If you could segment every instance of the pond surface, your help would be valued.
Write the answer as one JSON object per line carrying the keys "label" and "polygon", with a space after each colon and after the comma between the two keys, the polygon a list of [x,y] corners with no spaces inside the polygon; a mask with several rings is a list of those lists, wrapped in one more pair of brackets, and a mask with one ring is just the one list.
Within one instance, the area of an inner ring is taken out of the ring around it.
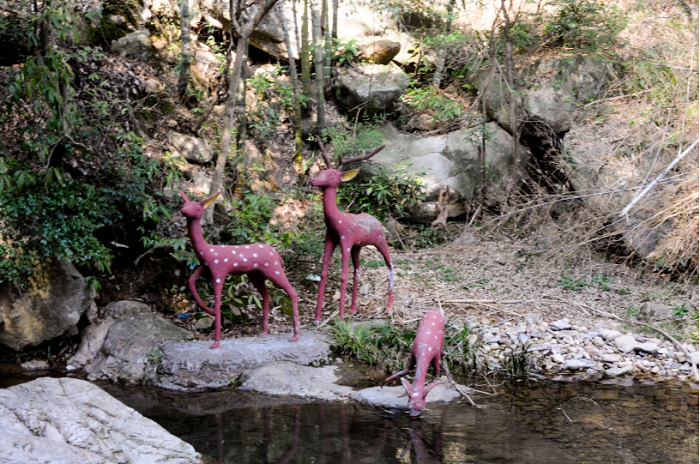
{"label": "pond surface", "polygon": [[459,403],[426,411],[420,420],[362,409],[350,404],[305,402],[301,400],[277,399],[226,391],[197,394],[184,394],[144,388],[122,388],[111,385],[101,385],[105,390],[191,444],[204,455],[206,464],[320,463],[698,463],[698,393],[689,384],[621,381],[621,383],[532,381],[519,387],[496,386],[499,394],[479,401],[481,409]]}

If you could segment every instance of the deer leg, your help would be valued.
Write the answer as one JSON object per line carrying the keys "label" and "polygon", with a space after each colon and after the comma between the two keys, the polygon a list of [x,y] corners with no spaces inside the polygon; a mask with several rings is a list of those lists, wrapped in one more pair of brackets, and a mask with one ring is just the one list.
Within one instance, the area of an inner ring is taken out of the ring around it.
{"label": "deer leg", "polygon": [[440,374],[440,360],[441,358],[440,353],[437,353],[431,362],[433,366],[434,371],[434,375],[437,379],[438,378]]}
{"label": "deer leg", "polygon": [[205,270],[205,266],[199,266],[188,280],[188,284],[191,292],[197,303],[202,308],[208,313],[213,316],[215,315],[214,310],[206,306],[198,294],[195,283],[198,278],[203,274]]}
{"label": "deer leg", "polygon": [[293,321],[293,329],[294,333],[289,341],[293,342],[298,341],[299,331],[298,297],[296,293],[286,277],[283,270],[281,270],[279,275],[276,274],[268,276],[268,279],[281,288],[288,294],[291,300]]}
{"label": "deer leg", "polygon": [[317,326],[320,322],[323,304],[326,280],[330,261],[336,245],[327,231],[325,242],[325,246],[321,276],[321,280],[319,286],[319,294],[317,304],[315,323]]}
{"label": "deer leg", "polygon": [[356,310],[356,306],[357,294],[359,282],[359,272],[360,264],[359,259],[361,247],[353,247],[351,252],[351,256],[353,261],[354,273],[353,287],[352,296],[352,300],[350,312],[352,314],[354,314]]}
{"label": "deer leg", "polygon": [[214,349],[218,348],[220,344],[221,328],[221,303],[223,284],[223,279],[218,277],[214,279],[215,305],[214,311],[215,321],[215,343],[211,345],[210,349]]}
{"label": "deer leg", "polygon": [[380,252],[383,256],[385,260],[386,264],[388,268],[388,311],[390,314],[393,310],[393,279],[394,275],[393,270],[393,264],[392,264],[389,252],[388,245],[384,238],[384,242],[377,245],[375,245]]}
{"label": "deer leg", "polygon": [[342,248],[342,244],[341,246],[342,263],[341,280],[340,299],[339,314],[339,318],[343,320],[344,312],[344,308],[346,292],[348,275],[350,256],[350,250],[346,248]]}
{"label": "deer leg", "polygon": [[401,371],[389,377],[385,380],[385,384],[386,383],[407,374],[412,370],[416,363],[416,359],[412,352],[409,358],[407,369]]}
{"label": "deer leg", "polygon": [[268,333],[269,309],[269,292],[265,284],[265,277],[261,274],[257,272],[252,272],[248,275],[250,280],[256,288],[261,295],[263,299],[263,328],[259,336],[262,336]]}

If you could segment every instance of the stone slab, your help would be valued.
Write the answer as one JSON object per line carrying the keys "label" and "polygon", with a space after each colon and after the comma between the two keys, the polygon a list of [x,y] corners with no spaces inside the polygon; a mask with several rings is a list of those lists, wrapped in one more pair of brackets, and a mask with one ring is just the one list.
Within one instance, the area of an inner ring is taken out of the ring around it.
{"label": "stone slab", "polygon": [[227,387],[242,374],[263,365],[280,361],[286,361],[302,365],[317,365],[327,362],[331,352],[329,343],[325,334],[311,330],[301,330],[298,342],[289,342],[290,334],[267,335],[262,337],[246,337],[222,340],[219,348],[211,350],[212,341],[184,342],[176,342],[164,343],[161,349],[163,354],[157,370],[155,384],[167,389],[185,391],[199,391]]}
{"label": "stone slab", "polygon": [[[364,405],[368,406],[396,411],[408,411],[408,397],[405,390],[401,385],[394,387],[372,387],[354,392],[350,397],[352,400]],[[431,404],[447,404],[454,400],[460,396],[459,392],[444,384],[440,384],[431,390],[426,397],[426,404],[427,408]]]}

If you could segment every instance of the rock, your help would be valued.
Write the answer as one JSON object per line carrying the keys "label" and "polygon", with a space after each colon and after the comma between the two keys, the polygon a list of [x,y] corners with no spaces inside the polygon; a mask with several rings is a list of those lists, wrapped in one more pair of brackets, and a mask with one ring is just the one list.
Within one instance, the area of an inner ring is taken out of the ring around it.
{"label": "rock", "polygon": [[345,386],[340,386],[335,383],[339,378],[335,373],[337,366],[315,367],[305,366],[286,361],[280,361],[259,367],[243,375],[243,383],[239,390],[274,396],[291,396],[307,399],[331,401],[340,399],[349,395],[353,392],[352,388]]}
{"label": "rock", "polygon": [[630,372],[634,372],[634,366],[632,365],[627,365],[629,366],[613,368],[605,370],[605,374],[611,377],[615,377],[626,374]]}
{"label": "rock", "polygon": [[[378,408],[391,410],[408,411],[408,397],[405,390],[401,385],[394,387],[373,387],[362,389],[351,394],[350,398],[355,401],[361,404]],[[429,392],[426,398],[426,407],[430,404],[447,404],[461,395],[458,392],[447,385],[440,384]]]}
{"label": "rock", "polygon": [[554,329],[552,330],[558,330],[554,333],[554,337],[562,339],[567,338],[571,338],[575,337],[579,335],[579,333],[573,330],[561,330],[552,328]]}
{"label": "rock", "polygon": [[618,350],[624,353],[627,353],[632,351],[638,343],[631,335],[623,335],[614,339],[614,343]]}
{"label": "rock", "polygon": [[206,141],[189,135],[179,133],[174,131],[170,131],[169,134],[170,141],[174,149],[183,157],[190,162],[203,164],[211,161],[214,151],[211,149]]}
{"label": "rock", "polygon": [[226,387],[243,373],[262,365],[279,361],[287,361],[302,365],[316,364],[327,361],[331,352],[329,343],[325,335],[321,332],[301,330],[298,342],[289,342],[289,334],[268,335],[261,337],[248,337],[221,340],[220,347],[214,350],[210,349],[212,341],[190,342],[178,342],[165,343],[161,348],[163,356],[158,367],[158,374],[155,383],[164,388],[173,390],[194,391]]}
{"label": "rock", "polygon": [[85,366],[93,361],[98,354],[103,345],[109,331],[115,320],[111,317],[100,323],[94,323],[90,325],[84,330],[80,346],[75,355],[68,360],[68,365],[79,368]]}
{"label": "rock", "polygon": [[615,363],[620,362],[622,358],[619,355],[615,354],[603,354],[600,359],[604,362],[611,363]]}
{"label": "rock", "polygon": [[364,109],[366,114],[371,115],[386,109],[400,98],[410,83],[410,77],[396,66],[382,65],[361,65],[349,68],[341,68],[338,72],[338,76],[336,85],[338,90],[337,99],[343,111],[351,111],[359,105],[367,103]]}
{"label": "rock", "polygon": [[599,333],[600,337],[608,341],[614,340],[622,335],[620,331],[614,330],[604,329],[606,330],[601,330]]}
{"label": "rock", "polygon": [[674,315],[670,307],[664,304],[650,302],[646,302],[642,304],[640,310],[640,314],[650,318],[659,320],[672,319]]}
{"label": "rock", "polygon": [[635,351],[636,350],[643,351],[651,353],[655,353],[657,352],[659,348],[657,344],[655,343],[650,342],[646,342],[644,343],[639,343],[634,346]]}
{"label": "rock", "polygon": [[564,363],[564,358],[561,354],[557,353],[556,353],[551,356],[551,360],[556,363],[560,363],[558,364]]}
{"label": "rock", "polygon": [[167,341],[180,341],[192,339],[191,333],[176,326],[159,315],[152,312],[149,307],[141,303],[129,301],[124,301],[109,304],[105,311],[107,317],[104,323],[110,325],[104,338],[102,345],[93,362],[85,367],[89,380],[105,379],[129,385],[136,385],[148,383],[154,379],[156,366],[162,354],[159,346]]}
{"label": "rock", "polygon": [[699,353],[697,352],[692,352],[694,353],[690,353],[691,362],[697,366],[699,363]]}
{"label": "rock", "polygon": [[25,362],[21,364],[21,368],[25,370],[31,371],[38,370],[47,370],[51,368],[47,360],[33,360],[31,361]]}
{"label": "rock", "polygon": [[520,344],[524,344],[530,341],[530,337],[523,333],[522,333],[518,335],[518,341]]}
{"label": "rock", "polygon": [[605,345],[605,341],[600,337],[594,337],[592,340],[593,343],[598,347],[602,347]]}
{"label": "rock", "polygon": [[572,327],[568,319],[564,319],[556,321],[550,323],[550,328],[553,330],[558,331],[571,329]]}
{"label": "rock", "polygon": [[159,425],[118,401],[96,386],[81,380],[66,378],[58,379],[45,377],[0,391],[0,427],[3,431],[0,449],[0,462],[9,463],[131,463],[135,464],[168,463],[178,464],[201,463],[202,459],[192,446],[172,435]]}
{"label": "rock", "polygon": [[[529,88],[521,87],[515,91],[521,96],[526,117],[531,121],[538,121],[547,123],[553,132],[559,134],[567,132],[570,128],[571,118],[580,103],[598,98],[603,94],[608,84],[617,78],[618,71],[614,62],[601,57],[579,56],[541,61],[526,71],[530,76],[539,78],[538,85]],[[488,112],[503,127],[511,133],[509,111],[511,92],[501,73],[495,73],[484,93],[486,99]],[[489,78],[487,71],[476,84],[479,90],[485,89]]]}
{"label": "rock", "polygon": [[375,41],[367,43],[360,48],[359,59],[375,64],[382,65],[387,65],[397,56],[401,49],[401,43],[386,39],[380,39]]}
{"label": "rock", "polygon": [[591,345],[587,345],[583,348],[587,354],[592,357],[599,357],[600,353],[598,349]]}
{"label": "rock", "polygon": [[541,338],[543,337],[543,333],[538,329],[534,329],[530,332],[530,336],[533,338]]}
{"label": "rock", "polygon": [[[363,176],[375,175],[379,168],[394,170],[399,163],[408,165],[407,172],[418,173],[425,172],[422,177],[426,200],[410,209],[408,218],[413,222],[430,223],[437,217],[436,206],[440,190],[446,185],[462,196],[468,197],[476,192],[477,187],[480,141],[475,140],[471,129],[462,129],[448,134],[433,136],[423,136],[399,133],[391,124],[385,124],[381,129],[383,142],[387,146],[372,158],[371,163],[363,163],[361,167]],[[506,190],[509,183],[509,173],[513,167],[512,140],[511,136],[493,121],[485,125],[490,135],[486,144],[486,153],[487,175],[490,179],[489,190],[495,197]],[[454,195],[448,205],[448,218],[465,214],[464,204]],[[520,146],[523,162],[521,169],[525,168],[528,157],[526,147]]]}
{"label": "rock", "polygon": [[201,170],[194,176],[193,181],[195,189],[199,193],[207,195],[210,191],[211,187],[211,180],[207,176],[204,170]]}
{"label": "rock", "polygon": [[563,370],[577,370],[587,368],[591,368],[597,364],[593,361],[585,359],[571,359],[566,361],[562,367]]}
{"label": "rock", "polygon": [[153,45],[148,30],[143,29],[128,34],[115,41],[112,41],[112,51],[123,57],[145,62],[149,59],[153,50]]}
{"label": "rock", "polygon": [[198,330],[202,330],[211,328],[214,324],[215,323],[215,319],[213,317],[207,316],[197,320],[195,324],[195,328]]}
{"label": "rock", "polygon": [[78,334],[77,325],[82,315],[87,312],[94,303],[94,292],[88,288],[84,278],[70,262],[59,260],[52,260],[47,263],[37,266],[20,296],[7,281],[0,284],[0,342],[15,350],[20,350],[29,346],[34,346],[63,335],[74,335]]}

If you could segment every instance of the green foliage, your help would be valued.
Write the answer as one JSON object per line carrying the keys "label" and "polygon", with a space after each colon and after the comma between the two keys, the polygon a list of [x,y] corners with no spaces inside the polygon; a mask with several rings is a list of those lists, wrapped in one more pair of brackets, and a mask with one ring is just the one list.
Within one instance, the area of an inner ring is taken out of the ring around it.
{"label": "green foliage", "polygon": [[[674,319],[681,320],[685,318],[690,312],[691,308],[690,308],[684,304],[680,305],[674,305],[672,309],[674,315]],[[696,315],[697,313],[697,307],[696,309]]]}
{"label": "green foliage", "polygon": [[8,192],[0,196],[0,258],[0,281],[11,280],[19,283],[39,263],[54,257],[72,262],[78,265],[93,266],[102,272],[109,271],[109,264],[112,254],[95,236],[96,231],[106,226],[110,226],[121,217],[114,205],[115,192],[102,188],[96,188],[80,182],[69,180],[49,184],[48,190],[23,171],[16,171],[16,181]]}
{"label": "green foliage", "polygon": [[333,48],[333,58],[339,66],[349,66],[359,61],[359,55],[358,45],[356,39],[352,39],[348,41],[338,38],[333,38],[334,43]]}
{"label": "green foliage", "polygon": [[563,288],[567,290],[571,290],[576,291],[588,287],[590,283],[584,281],[568,275],[566,272],[563,272],[560,277],[557,286]]}
{"label": "green foliage", "polygon": [[324,139],[331,139],[333,144],[334,154],[345,157],[347,155],[353,157],[359,153],[372,150],[383,144],[383,136],[379,128],[380,120],[377,119],[373,120],[367,120],[363,122],[359,122],[354,130],[350,131],[339,125],[324,129],[323,133]]}
{"label": "green foliage", "polygon": [[529,344],[524,344],[519,347],[519,350],[511,349],[505,353],[502,363],[503,373],[513,379],[526,379],[530,375],[528,371],[531,365],[532,359],[530,352],[528,352]]}
{"label": "green foliage", "polygon": [[342,186],[338,193],[339,203],[348,204],[347,211],[354,213],[366,212],[379,217],[384,217],[388,214],[398,217],[403,216],[409,208],[418,202],[425,199],[423,192],[423,183],[421,177],[424,173],[416,174],[408,170],[411,165],[402,163],[397,165],[395,171],[380,167],[375,175],[354,180]]}
{"label": "green foliage", "polygon": [[279,205],[270,195],[262,194],[255,194],[246,190],[241,197],[232,201],[233,209],[230,214],[231,220],[226,229],[231,236],[233,242],[238,244],[249,243],[266,243],[278,249],[283,249],[295,242],[298,232],[278,227],[271,222],[273,209]]}
{"label": "green foliage", "polygon": [[418,83],[414,81],[402,97],[403,101],[411,108],[429,115],[434,124],[442,124],[451,122],[462,116],[464,109],[460,103],[454,99],[450,98],[432,86],[420,87]]}
{"label": "green foliage", "polygon": [[[333,324],[329,327],[329,331],[334,341],[334,347],[337,352],[356,358],[363,362],[378,366],[389,372],[394,372],[405,369],[416,333],[416,326],[381,325],[369,327],[358,324],[354,325],[351,319],[342,320],[336,319]],[[473,333],[469,327],[458,328],[448,323],[445,329],[445,337],[443,358],[452,373],[467,373],[469,370],[479,368],[476,352],[483,342],[479,336]]]}

